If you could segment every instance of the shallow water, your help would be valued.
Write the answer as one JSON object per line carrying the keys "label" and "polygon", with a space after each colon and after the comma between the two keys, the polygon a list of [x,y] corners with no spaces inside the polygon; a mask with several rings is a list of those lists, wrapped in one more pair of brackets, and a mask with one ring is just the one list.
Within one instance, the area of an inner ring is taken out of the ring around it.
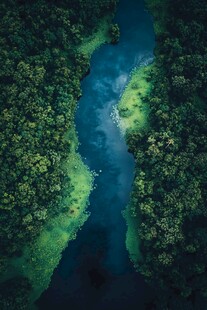
{"label": "shallow water", "polygon": [[125,246],[126,224],[121,213],[128,202],[132,183],[134,176],[134,161],[132,155],[128,153],[125,141],[113,120],[111,114],[120,97],[129,78],[129,74],[134,67],[148,61],[153,58],[154,38],[153,25],[151,17],[146,11],[142,0],[121,0],[118,9],[115,20],[120,25],[121,37],[118,45],[104,45],[93,54],[91,62],[91,72],[82,82],[83,95],[80,101],[75,120],[80,143],[79,152],[90,169],[95,171],[99,174],[94,181],[97,187],[91,194],[89,210],[91,215],[77,235],[76,240],[70,242],[53,276],[49,289],[43,293],[38,303],[39,309],[58,309],[123,310],[144,309],[144,304],[149,293],[149,289],[140,275],[136,273],[130,261]]}

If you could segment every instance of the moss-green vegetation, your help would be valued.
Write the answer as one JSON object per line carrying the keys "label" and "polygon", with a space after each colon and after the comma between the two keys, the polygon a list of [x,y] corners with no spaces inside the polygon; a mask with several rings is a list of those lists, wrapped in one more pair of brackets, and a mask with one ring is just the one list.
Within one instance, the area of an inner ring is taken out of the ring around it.
{"label": "moss-green vegetation", "polygon": [[144,99],[148,95],[150,91],[150,84],[148,80],[150,71],[152,66],[145,66],[134,69],[131,75],[130,80],[125,89],[120,101],[119,100],[118,109],[120,117],[120,126],[123,131],[127,133],[133,132],[146,127],[147,125],[147,119],[149,108]]}
{"label": "moss-green vegetation", "polygon": [[105,18],[101,20],[94,31],[91,35],[91,36],[85,38],[78,48],[78,51],[90,57],[96,49],[100,47],[100,45],[105,44],[103,43],[108,43],[111,41],[110,30],[110,25],[112,18],[112,16],[106,16]]}
{"label": "moss-green vegetation", "polygon": [[[111,20],[116,6],[116,0],[108,0],[103,2],[99,0],[77,1],[18,1],[0,1],[0,39],[1,43],[0,58],[0,98],[1,102],[0,115],[1,142],[0,153],[1,174],[0,191],[0,244],[1,254],[0,258],[1,276],[0,309],[28,309],[32,303],[48,285],[53,271],[60,259],[62,250],[66,247],[68,241],[74,238],[78,229],[87,218],[86,207],[92,183],[92,176],[82,162],[80,156],[76,153],[77,139],[74,130],[74,114],[77,101],[81,94],[80,81],[89,69],[89,56],[98,45],[109,39],[110,21],[107,33],[106,17]],[[9,296],[7,289],[10,285]]]}
{"label": "moss-green vegetation", "polygon": [[[207,190],[207,96],[207,52],[206,48],[207,28],[207,1],[200,0],[194,1],[171,0],[161,1],[147,0],[148,5],[155,19],[155,27],[157,38],[156,55],[152,73],[150,77],[151,89],[145,100],[149,107],[147,131],[138,129],[127,136],[129,149],[134,155],[136,163],[136,172],[131,199],[128,209],[129,218],[127,223],[133,227],[128,230],[127,248],[131,248],[131,254],[141,252],[138,263],[138,269],[148,282],[152,283],[160,291],[154,305],[154,309],[205,309],[207,293],[207,214],[206,210]],[[130,219],[137,219],[136,225]],[[134,233],[136,237],[130,237]]]}

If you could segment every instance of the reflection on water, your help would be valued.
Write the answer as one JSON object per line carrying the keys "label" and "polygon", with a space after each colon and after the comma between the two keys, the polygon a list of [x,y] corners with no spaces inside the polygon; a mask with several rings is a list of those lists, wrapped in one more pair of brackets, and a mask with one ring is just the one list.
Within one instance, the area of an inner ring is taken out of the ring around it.
{"label": "reflection on water", "polygon": [[90,199],[90,208],[91,216],[79,232],[75,241],[70,242],[57,269],[54,273],[50,287],[42,296],[38,303],[40,309],[83,309],[126,310],[143,309],[144,299],[147,288],[142,278],[135,271],[129,260],[125,245],[126,225],[121,213],[128,202],[132,183],[134,176],[134,161],[132,155],[127,152],[127,146],[113,118],[113,110],[119,99],[126,85],[133,67],[151,60],[153,56],[154,38],[152,20],[144,9],[143,0],[121,0],[115,21],[120,24],[121,34],[120,44],[116,45],[105,45],[95,52],[92,58],[90,75],[85,78],[82,83],[83,95],[79,103],[76,118],[77,130],[81,144],[79,150],[87,165],[98,174],[95,181],[97,187],[92,193]]}

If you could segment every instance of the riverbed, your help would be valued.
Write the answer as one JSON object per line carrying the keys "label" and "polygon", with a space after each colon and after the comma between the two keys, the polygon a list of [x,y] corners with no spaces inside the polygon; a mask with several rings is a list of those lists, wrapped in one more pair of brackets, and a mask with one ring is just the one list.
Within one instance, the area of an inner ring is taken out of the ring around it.
{"label": "riverbed", "polygon": [[82,89],[83,95],[79,102],[75,121],[80,143],[79,150],[83,160],[96,175],[94,183],[95,187],[90,197],[90,205],[88,209],[91,215],[77,235],[76,240],[70,242],[57,268],[54,272],[50,286],[47,291],[43,293],[37,304],[39,309],[66,309],[77,310],[81,309],[100,310],[132,310],[143,309],[149,293],[149,289],[140,275],[136,272],[131,263],[125,246],[126,226],[122,213],[128,203],[134,175],[134,160],[128,149],[123,136],[115,121],[113,112],[128,81],[133,68],[143,64],[153,57],[153,49],[155,43],[152,18],[145,9],[143,0],[121,0],[114,20],[119,24],[121,35],[119,44],[115,45],[105,44],[94,53],[91,59],[91,73],[82,81]]}

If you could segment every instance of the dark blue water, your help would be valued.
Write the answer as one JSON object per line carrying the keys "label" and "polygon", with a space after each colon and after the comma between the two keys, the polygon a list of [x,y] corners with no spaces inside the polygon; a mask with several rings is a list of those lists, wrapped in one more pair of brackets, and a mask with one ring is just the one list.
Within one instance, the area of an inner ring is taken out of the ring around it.
{"label": "dark blue water", "polygon": [[119,24],[121,33],[119,45],[105,45],[95,52],[91,61],[91,72],[82,82],[83,95],[80,101],[75,120],[79,138],[81,144],[79,148],[80,153],[89,167],[100,174],[95,180],[97,187],[90,196],[90,208],[91,216],[77,235],[77,239],[69,243],[68,247],[65,251],[58,267],[55,271],[49,288],[41,297],[38,303],[39,309],[66,309],[77,310],[81,309],[100,310],[125,310],[144,309],[144,304],[147,300],[149,291],[140,275],[136,273],[130,261],[125,246],[126,224],[121,213],[128,201],[134,176],[134,161],[132,155],[127,152],[127,146],[117,127],[112,120],[111,114],[121,95],[129,77],[131,70],[136,66],[153,57],[154,37],[152,19],[145,9],[143,0],[121,0],[118,9],[115,20]]}

